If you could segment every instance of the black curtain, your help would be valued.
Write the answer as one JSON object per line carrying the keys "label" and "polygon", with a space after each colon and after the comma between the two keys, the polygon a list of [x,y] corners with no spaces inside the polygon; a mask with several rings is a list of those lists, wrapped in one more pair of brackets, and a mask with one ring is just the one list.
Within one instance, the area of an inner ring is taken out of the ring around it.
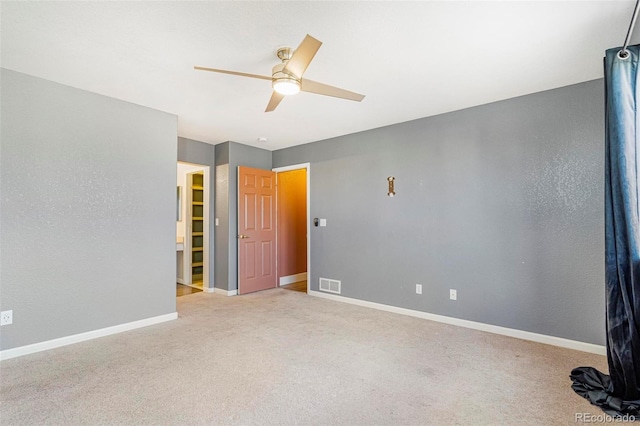
{"label": "black curtain", "polygon": [[607,50],[605,58],[605,205],[606,319],[608,376],[591,367],[578,367],[571,372],[572,386],[575,391],[611,415],[640,415],[640,206],[639,181],[640,157],[638,99],[638,61],[640,53],[640,46],[629,46],[626,58],[618,48]]}

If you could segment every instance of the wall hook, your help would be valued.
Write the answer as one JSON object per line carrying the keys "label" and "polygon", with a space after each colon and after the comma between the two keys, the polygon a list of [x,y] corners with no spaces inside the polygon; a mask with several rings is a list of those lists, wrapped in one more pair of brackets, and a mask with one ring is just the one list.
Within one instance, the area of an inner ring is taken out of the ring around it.
{"label": "wall hook", "polygon": [[390,176],[387,178],[388,182],[388,191],[387,195],[390,197],[394,197],[395,196],[394,185],[395,177],[391,176]]}

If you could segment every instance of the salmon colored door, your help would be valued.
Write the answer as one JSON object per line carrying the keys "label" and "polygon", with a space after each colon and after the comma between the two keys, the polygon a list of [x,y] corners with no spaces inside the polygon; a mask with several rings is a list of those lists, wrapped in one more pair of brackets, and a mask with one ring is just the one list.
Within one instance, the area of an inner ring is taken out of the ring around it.
{"label": "salmon colored door", "polygon": [[276,231],[275,202],[276,198],[275,177],[275,172],[239,166],[238,171],[238,294],[244,294],[276,287]]}

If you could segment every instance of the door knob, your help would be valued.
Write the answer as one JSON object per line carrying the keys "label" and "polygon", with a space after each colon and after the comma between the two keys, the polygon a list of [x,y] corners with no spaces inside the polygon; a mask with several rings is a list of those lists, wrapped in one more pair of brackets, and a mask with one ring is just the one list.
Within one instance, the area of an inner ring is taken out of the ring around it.
{"label": "door knob", "polygon": [[245,239],[250,237],[249,236],[241,234],[240,233],[237,237],[237,238],[241,239]]}

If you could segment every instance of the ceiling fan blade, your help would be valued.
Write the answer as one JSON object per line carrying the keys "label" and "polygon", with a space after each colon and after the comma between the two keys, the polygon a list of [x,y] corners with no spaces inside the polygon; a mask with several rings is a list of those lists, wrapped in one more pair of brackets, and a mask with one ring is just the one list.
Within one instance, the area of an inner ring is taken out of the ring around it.
{"label": "ceiling fan blade", "polygon": [[265,112],[270,112],[276,109],[276,108],[285,96],[275,91],[273,91],[272,95],[268,104],[265,110]]}
{"label": "ceiling fan blade", "polygon": [[301,90],[307,92],[328,96],[361,102],[364,99],[365,95],[360,94],[350,91],[332,86],[310,80],[304,78],[301,82]]}
{"label": "ceiling fan blade", "polygon": [[294,52],[282,71],[293,75],[300,79],[322,44],[320,41],[307,34],[296,50]]}
{"label": "ceiling fan blade", "polygon": [[219,69],[208,68],[206,67],[194,66],[194,69],[197,70],[207,71],[227,74],[240,76],[260,79],[267,80],[272,80],[272,77],[253,74],[238,72]]}

